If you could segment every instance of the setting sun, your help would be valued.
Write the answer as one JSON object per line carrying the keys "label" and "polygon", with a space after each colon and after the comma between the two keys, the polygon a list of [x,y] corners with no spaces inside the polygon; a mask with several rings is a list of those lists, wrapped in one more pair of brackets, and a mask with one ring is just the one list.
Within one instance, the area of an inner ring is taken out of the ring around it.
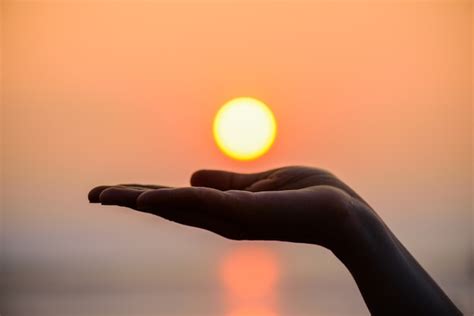
{"label": "setting sun", "polygon": [[213,127],[213,132],[215,140],[219,148],[227,155],[235,159],[242,160],[250,160],[255,159],[267,152],[274,142],[276,134],[276,122],[273,114],[269,107],[262,102],[256,99],[248,97],[239,97],[229,101],[220,108],[215,117]]}

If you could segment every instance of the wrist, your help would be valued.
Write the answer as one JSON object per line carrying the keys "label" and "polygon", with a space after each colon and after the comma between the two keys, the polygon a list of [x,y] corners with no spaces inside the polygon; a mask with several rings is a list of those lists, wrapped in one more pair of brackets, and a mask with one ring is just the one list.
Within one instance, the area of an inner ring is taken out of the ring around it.
{"label": "wrist", "polygon": [[374,258],[386,257],[388,255],[392,257],[398,257],[403,256],[403,252],[394,236],[382,220],[370,207],[363,203],[358,201],[354,201],[346,217],[341,224],[342,236],[331,248],[331,251],[348,267],[358,264],[367,264]]}
{"label": "wrist", "polygon": [[372,315],[460,315],[456,307],[397,239],[380,218],[365,204],[360,203],[354,207],[344,224],[344,240],[331,249],[349,270],[356,282]]}

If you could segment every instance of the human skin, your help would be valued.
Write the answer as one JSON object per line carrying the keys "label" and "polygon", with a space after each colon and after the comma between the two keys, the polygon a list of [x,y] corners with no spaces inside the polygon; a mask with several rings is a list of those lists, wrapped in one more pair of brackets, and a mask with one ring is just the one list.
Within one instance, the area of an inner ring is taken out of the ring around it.
{"label": "human skin", "polygon": [[89,202],[107,205],[118,205],[153,214],[178,223],[205,229],[234,240],[273,240],[313,244],[325,247],[333,252],[348,269],[355,280],[371,315],[461,315],[461,313],[436,283],[411,255],[370,206],[352,189],[328,171],[306,167],[284,167],[259,173],[245,174],[214,170],[199,170],[191,176],[191,187],[173,188],[163,186],[130,184],[96,187],[89,192]]}

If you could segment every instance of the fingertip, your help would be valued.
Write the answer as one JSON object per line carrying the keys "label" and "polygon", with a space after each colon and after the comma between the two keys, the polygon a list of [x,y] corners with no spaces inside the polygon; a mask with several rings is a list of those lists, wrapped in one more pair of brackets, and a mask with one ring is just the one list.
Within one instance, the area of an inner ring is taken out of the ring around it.
{"label": "fingertip", "polygon": [[149,194],[151,192],[144,191],[146,192],[143,192],[137,197],[136,202],[136,208],[141,211],[145,211],[148,208],[149,200],[150,199]]}
{"label": "fingertip", "polygon": [[135,189],[118,186],[113,186],[115,187],[110,187],[104,190],[100,193],[99,198],[101,204],[106,205],[113,205],[124,206],[134,208],[136,207],[136,201],[138,197],[143,191]]}
{"label": "fingertip", "polygon": [[205,186],[206,180],[207,179],[210,172],[210,170],[201,169],[196,171],[191,175],[190,184],[193,186]]}
{"label": "fingertip", "polygon": [[88,199],[90,203],[100,203],[100,194],[106,189],[111,187],[112,186],[102,185],[100,186],[98,186],[89,191],[88,195]]}
{"label": "fingertip", "polygon": [[114,204],[110,202],[111,192],[113,192],[113,188],[111,187],[103,190],[99,195],[99,202],[103,205],[111,205]]}
{"label": "fingertip", "polygon": [[232,177],[236,175],[234,173],[220,170],[203,169],[195,172],[191,177],[191,185],[197,187],[204,187],[216,189],[221,190],[227,190],[232,188]]}

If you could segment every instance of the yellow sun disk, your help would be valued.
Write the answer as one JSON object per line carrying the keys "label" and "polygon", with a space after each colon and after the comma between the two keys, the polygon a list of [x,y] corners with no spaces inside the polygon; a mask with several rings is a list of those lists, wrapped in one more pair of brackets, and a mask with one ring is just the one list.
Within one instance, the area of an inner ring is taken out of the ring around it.
{"label": "yellow sun disk", "polygon": [[269,150],[274,141],[276,134],[276,122],[273,114],[269,108],[262,102],[253,98],[245,97],[241,97],[232,100],[223,105],[216,115],[213,126],[213,132],[215,140],[218,146],[226,155],[239,160],[251,160],[259,157]]}

